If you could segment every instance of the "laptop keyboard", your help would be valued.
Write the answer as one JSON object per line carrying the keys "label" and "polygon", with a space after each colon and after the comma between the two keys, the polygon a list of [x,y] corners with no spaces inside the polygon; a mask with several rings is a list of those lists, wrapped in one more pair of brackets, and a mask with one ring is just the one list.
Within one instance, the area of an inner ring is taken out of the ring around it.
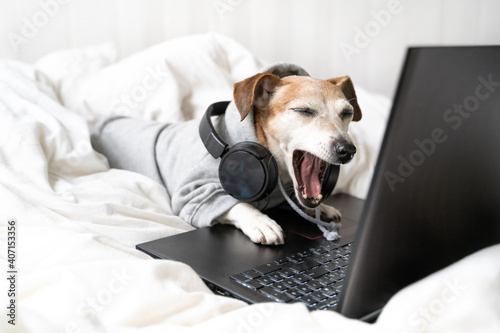
{"label": "laptop keyboard", "polygon": [[353,243],[340,247],[335,244],[329,244],[296,253],[270,263],[262,265],[234,275],[230,278],[245,287],[262,294],[273,301],[285,303],[301,302],[312,310],[335,310],[338,303],[338,295],[341,289]]}

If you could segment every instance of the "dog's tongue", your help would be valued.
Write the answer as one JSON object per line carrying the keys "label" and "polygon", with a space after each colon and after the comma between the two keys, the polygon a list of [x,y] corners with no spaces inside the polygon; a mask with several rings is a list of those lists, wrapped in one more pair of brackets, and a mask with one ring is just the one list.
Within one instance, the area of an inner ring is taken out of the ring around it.
{"label": "dog's tongue", "polygon": [[303,194],[306,194],[308,198],[317,198],[321,192],[321,184],[319,179],[319,175],[321,166],[321,160],[310,154],[306,152],[302,157],[302,161],[300,165],[300,173],[304,187]]}

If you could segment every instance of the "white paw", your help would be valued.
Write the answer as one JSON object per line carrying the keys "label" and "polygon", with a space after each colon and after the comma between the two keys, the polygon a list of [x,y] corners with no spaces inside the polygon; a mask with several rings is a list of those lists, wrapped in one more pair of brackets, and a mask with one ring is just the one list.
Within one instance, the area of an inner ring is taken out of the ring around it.
{"label": "white paw", "polygon": [[331,221],[336,222],[340,222],[342,217],[340,212],[335,208],[334,207],[323,204],[321,206],[320,204],[321,220],[327,222]]}
{"label": "white paw", "polygon": [[284,233],[281,226],[267,216],[261,213],[261,215],[251,220],[239,221],[238,226],[254,243],[259,243],[267,245],[275,245],[284,244]]}
{"label": "white paw", "polygon": [[243,203],[238,203],[227,212],[218,218],[218,222],[226,224],[231,224],[237,227],[255,243],[259,243],[269,245],[275,245],[284,244],[284,233],[281,227],[273,220],[249,204]]}

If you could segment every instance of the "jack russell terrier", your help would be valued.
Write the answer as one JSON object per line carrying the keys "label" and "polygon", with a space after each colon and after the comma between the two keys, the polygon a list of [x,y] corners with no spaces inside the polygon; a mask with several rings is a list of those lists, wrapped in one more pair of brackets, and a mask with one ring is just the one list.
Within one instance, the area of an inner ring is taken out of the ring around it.
{"label": "jack russell terrier", "polygon": [[[268,149],[276,162],[280,181],[293,190],[295,198],[308,215],[313,214],[313,209],[319,207],[322,221],[340,222],[341,215],[335,208],[323,204],[322,183],[324,171],[328,164],[338,165],[350,162],[357,150],[347,132],[350,122],[361,120],[361,113],[351,79],[347,76],[327,80],[313,79],[300,67],[292,64],[278,63],[234,85],[233,101],[227,106],[225,113],[217,118],[214,127],[230,146],[243,141],[256,142]],[[164,185],[170,197],[173,213],[197,228],[210,226],[215,223],[230,224],[240,229],[255,243],[279,245],[284,243],[284,233],[280,226],[261,211],[279,205],[285,200],[279,188],[275,188],[270,194],[255,202],[242,202],[227,193],[222,186],[218,174],[220,159],[216,159],[208,153],[198,133],[199,120],[173,124],[163,124],[152,121],[118,116],[106,119],[93,129],[91,139],[94,149],[107,157],[110,167],[140,172]]]}

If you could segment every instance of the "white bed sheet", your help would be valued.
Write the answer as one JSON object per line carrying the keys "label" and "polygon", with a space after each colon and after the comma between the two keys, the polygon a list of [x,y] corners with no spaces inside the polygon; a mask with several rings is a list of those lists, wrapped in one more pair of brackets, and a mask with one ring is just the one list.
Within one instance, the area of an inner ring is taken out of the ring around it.
{"label": "white bed sheet", "polygon": [[[308,312],[304,306],[269,303],[249,306],[240,301],[212,294],[190,267],[178,262],[152,259],[135,249],[135,244],[186,231],[192,228],[171,213],[168,194],[162,186],[143,176],[128,171],[109,169],[106,159],[91,149],[88,126],[108,115],[119,112],[161,121],[180,121],[200,116],[209,102],[230,97],[232,84],[257,71],[262,64],[238,44],[224,37],[210,34],[169,41],[119,61],[111,45],[53,53],[34,66],[12,61],[0,60],[0,182],[2,266],[6,267],[6,224],[9,219],[17,219],[18,284],[16,326],[8,325],[4,317],[1,324],[13,332],[177,332],[274,332],[283,330],[317,332],[500,332],[500,245],[485,249],[403,290],[389,302],[375,325],[370,325],[330,312]],[[359,149],[357,160],[343,169],[338,190],[362,197],[366,195],[390,105],[388,100],[358,88],[358,98],[365,117],[359,124],[353,124],[351,131]],[[140,90],[149,69],[161,73],[162,79],[155,89],[147,90],[147,99],[135,101],[141,111],[123,108],[122,94]]]}

